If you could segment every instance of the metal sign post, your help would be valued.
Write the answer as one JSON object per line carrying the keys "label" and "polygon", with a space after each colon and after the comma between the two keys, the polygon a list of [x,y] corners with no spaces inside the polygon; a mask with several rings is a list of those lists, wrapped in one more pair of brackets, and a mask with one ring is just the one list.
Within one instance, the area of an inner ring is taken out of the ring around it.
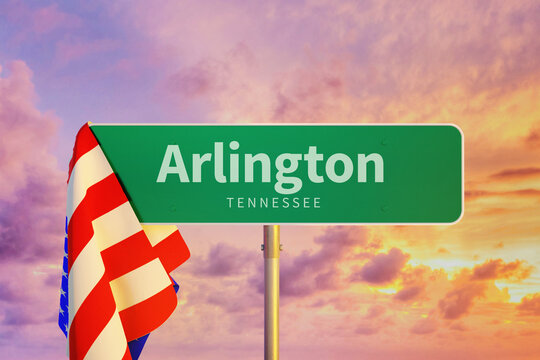
{"label": "metal sign post", "polygon": [[279,360],[279,259],[281,247],[280,242],[280,225],[264,225],[264,241],[263,245],[264,261],[264,276],[265,288],[264,303],[265,311],[264,350],[264,360]]}

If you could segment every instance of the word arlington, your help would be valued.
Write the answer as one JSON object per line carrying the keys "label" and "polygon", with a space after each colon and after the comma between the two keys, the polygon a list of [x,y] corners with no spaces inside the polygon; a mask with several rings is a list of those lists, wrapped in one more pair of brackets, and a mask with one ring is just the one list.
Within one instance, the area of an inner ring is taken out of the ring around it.
{"label": "word arlington", "polygon": [[[317,153],[317,146],[308,146],[308,150],[305,154],[293,153],[283,153],[276,157],[274,164],[276,171],[274,190],[280,194],[294,194],[302,188],[303,179],[293,175],[298,169],[302,160],[307,164],[307,172],[309,181],[316,183],[325,183],[325,177],[316,172],[318,163],[325,161],[323,154]],[[238,150],[240,146],[239,141],[231,141],[228,146],[231,151],[229,155],[229,177],[225,176],[224,167],[224,151],[223,142],[214,142],[214,153],[192,154],[191,182],[196,183],[202,183],[202,168],[205,163],[213,163],[215,181],[219,183],[239,183],[241,159],[240,154],[233,152]],[[167,146],[156,182],[161,183],[165,182],[169,174],[178,175],[180,182],[189,184],[190,180],[179,145],[172,145]],[[348,155],[341,153],[336,153],[326,158],[325,167],[326,177],[334,183],[344,183],[352,177],[355,170],[353,161]],[[246,153],[242,158],[244,170],[243,183],[254,183],[254,167],[256,163],[260,163],[261,173],[261,182],[266,183],[271,183],[271,160],[267,153],[252,154]],[[377,153],[367,154],[357,154],[357,183],[367,183],[367,166],[370,161],[374,164],[374,182],[379,183],[384,182],[384,164],[382,156]],[[339,175],[336,168],[338,163],[340,171]],[[175,164],[170,164],[173,159]]]}

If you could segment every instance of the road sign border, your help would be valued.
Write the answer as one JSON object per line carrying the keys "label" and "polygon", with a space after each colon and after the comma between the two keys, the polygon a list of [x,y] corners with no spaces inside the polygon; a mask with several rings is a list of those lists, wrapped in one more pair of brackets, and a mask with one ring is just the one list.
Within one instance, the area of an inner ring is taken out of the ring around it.
{"label": "road sign border", "polygon": [[453,225],[461,221],[465,212],[465,155],[465,137],[463,131],[458,125],[450,123],[99,123],[89,122],[89,127],[100,126],[450,126],[456,128],[459,132],[461,136],[461,209],[459,217],[454,222],[431,223],[433,222],[423,223],[388,223],[384,222],[380,223],[364,223],[360,222],[340,223],[335,222],[325,223],[276,223],[252,222],[242,223],[220,222],[198,223],[194,222],[180,223],[159,222],[141,223],[145,225],[245,225],[261,225],[324,226],[356,226],[360,225],[367,226],[401,226],[405,225],[422,226]]}

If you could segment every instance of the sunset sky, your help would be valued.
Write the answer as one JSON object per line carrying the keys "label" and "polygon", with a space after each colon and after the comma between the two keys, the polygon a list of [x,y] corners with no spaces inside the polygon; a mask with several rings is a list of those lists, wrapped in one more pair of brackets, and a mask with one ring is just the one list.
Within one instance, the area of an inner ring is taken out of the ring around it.
{"label": "sunset sky", "polygon": [[[77,130],[88,121],[99,123],[450,123],[459,124],[465,135],[465,215],[458,224],[447,226],[281,226],[281,359],[540,359],[540,1],[476,0],[412,1],[238,1],[22,1],[0,0],[0,359],[65,359],[66,339],[56,324],[63,251],[67,168]],[[179,306],[171,318],[151,335],[141,359],[262,359],[263,346],[263,260],[261,250],[262,226],[228,225],[179,225],[193,257],[171,275],[180,283]]]}

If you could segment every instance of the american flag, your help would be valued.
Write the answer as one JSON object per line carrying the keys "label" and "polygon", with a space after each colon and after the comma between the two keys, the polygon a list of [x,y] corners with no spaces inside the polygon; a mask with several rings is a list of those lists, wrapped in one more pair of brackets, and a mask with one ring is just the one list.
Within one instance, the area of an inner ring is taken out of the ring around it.
{"label": "american flag", "polygon": [[174,310],[177,304],[176,293],[178,286],[168,274],[189,258],[190,252],[175,225],[141,225],[120,184],[88,124],[82,127],[77,136],[72,159],[69,168],[67,213],[59,320],[59,326],[68,338],[68,358],[75,360],[114,360],[137,359],[149,333],[164,323]]}

